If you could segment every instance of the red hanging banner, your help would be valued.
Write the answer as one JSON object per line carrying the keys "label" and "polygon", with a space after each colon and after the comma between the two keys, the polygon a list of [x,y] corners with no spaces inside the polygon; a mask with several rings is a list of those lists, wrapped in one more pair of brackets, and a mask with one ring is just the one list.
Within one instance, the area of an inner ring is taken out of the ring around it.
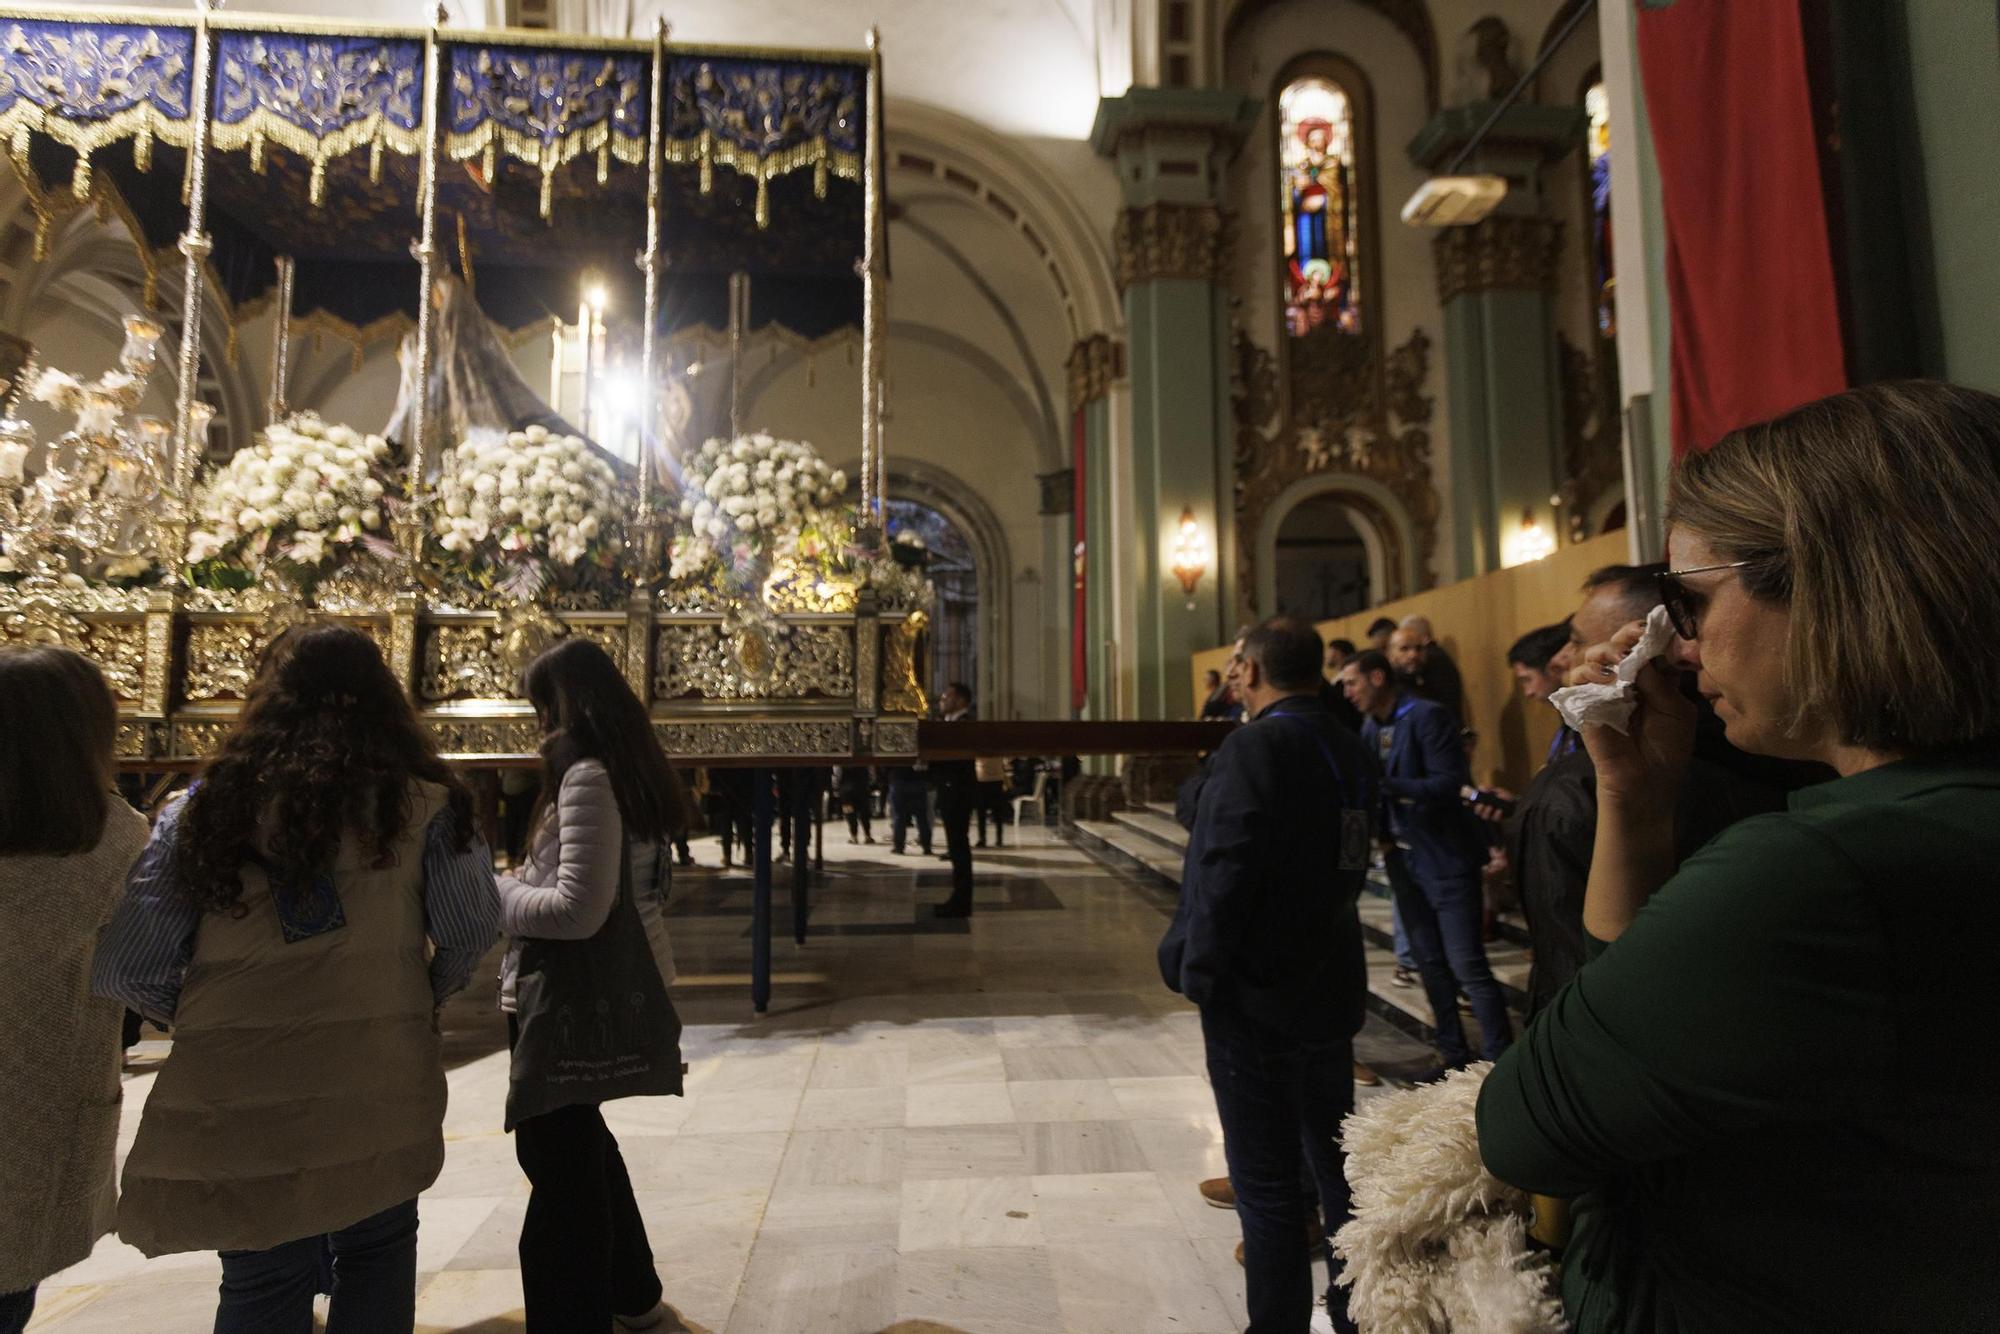
{"label": "red hanging banner", "polygon": [[1660,178],[1667,239],[1666,265],[1671,324],[1674,456],[1706,448],[1728,432],[1846,388],[1847,377],[1798,0],[1621,0],[1637,4],[1641,72]]}
{"label": "red hanging banner", "polygon": [[1072,714],[1080,718],[1088,702],[1088,637],[1086,581],[1086,446],[1085,409],[1079,407],[1073,414],[1073,442],[1072,575],[1073,588],[1071,664],[1072,668]]}

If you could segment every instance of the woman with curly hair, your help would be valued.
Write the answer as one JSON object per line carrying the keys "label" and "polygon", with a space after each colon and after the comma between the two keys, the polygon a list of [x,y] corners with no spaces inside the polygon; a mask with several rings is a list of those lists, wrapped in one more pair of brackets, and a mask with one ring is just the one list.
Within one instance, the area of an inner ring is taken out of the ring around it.
{"label": "woman with curly hair", "polygon": [[154,1085],[124,1171],[118,1233],[148,1256],[215,1248],[223,1261],[217,1333],[307,1334],[325,1253],[333,1258],[329,1334],[408,1330],[414,1327],[417,1197],[441,1171],[446,1087],[436,1009],[465,983],[497,935],[498,903],[489,852],[473,833],[469,796],[443,762],[373,641],[349,628],[319,627],[283,633],[267,652],[236,725],[188,797],[164,811],[97,951],[94,989],[175,1030],[173,1048]]}

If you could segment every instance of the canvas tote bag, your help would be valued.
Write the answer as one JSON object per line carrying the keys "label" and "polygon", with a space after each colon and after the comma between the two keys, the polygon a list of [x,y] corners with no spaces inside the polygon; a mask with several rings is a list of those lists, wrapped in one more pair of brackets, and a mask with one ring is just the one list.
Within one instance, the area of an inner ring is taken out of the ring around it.
{"label": "canvas tote bag", "polygon": [[[682,1027],[663,982],[632,897],[629,848],[622,851],[618,897],[602,928],[584,940],[523,939],[516,983],[517,1036],[512,1055],[504,1129],[511,1132],[520,1121],[565,1107],[635,1096],[682,1095],[685,1069],[678,1049]],[[663,844],[656,859],[654,891],[657,896],[669,853]]]}

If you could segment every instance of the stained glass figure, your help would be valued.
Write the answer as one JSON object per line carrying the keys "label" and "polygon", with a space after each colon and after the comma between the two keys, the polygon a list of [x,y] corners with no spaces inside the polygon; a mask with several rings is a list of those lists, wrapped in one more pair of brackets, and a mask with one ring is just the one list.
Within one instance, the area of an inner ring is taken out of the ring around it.
{"label": "stained glass figure", "polygon": [[1354,142],[1352,104],[1346,92],[1330,79],[1314,76],[1295,80],[1279,96],[1282,253],[1285,262],[1286,324],[1292,336],[1303,336],[1329,322],[1348,334],[1361,332],[1354,190]]}
{"label": "stained glass figure", "polygon": [[1591,241],[1596,282],[1596,318],[1600,338],[1610,339],[1616,335],[1615,298],[1615,274],[1612,247],[1611,199],[1611,143],[1608,96],[1603,82],[1595,82],[1585,93],[1585,107],[1588,118],[1587,154],[1590,177]]}

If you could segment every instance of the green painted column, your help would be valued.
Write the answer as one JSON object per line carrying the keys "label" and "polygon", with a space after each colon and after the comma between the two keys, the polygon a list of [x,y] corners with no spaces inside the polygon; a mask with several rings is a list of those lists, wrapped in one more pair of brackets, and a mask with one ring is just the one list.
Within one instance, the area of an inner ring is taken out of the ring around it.
{"label": "green painted column", "polygon": [[[1503,114],[1462,172],[1499,174],[1509,181],[1508,195],[1493,215],[1472,226],[1439,228],[1432,244],[1444,321],[1444,365],[1450,383],[1452,576],[1460,580],[1501,568],[1507,539],[1530,517],[1558,541],[1565,527],[1549,502],[1562,483],[1562,394],[1554,306],[1556,272],[1561,254],[1561,224],[1545,216],[1537,179],[1541,166],[1575,149],[1584,129],[1581,109],[1516,105]],[[1492,105],[1477,103],[1439,113],[1409,146],[1411,159],[1426,169],[1444,170],[1491,112]]]}
{"label": "green painted column", "polygon": [[[1112,495],[1107,503],[1122,507],[1130,544],[1117,554],[1130,573],[1131,643],[1119,640],[1121,663],[1133,685],[1117,702],[1119,715],[1135,718],[1179,718],[1192,712],[1187,666],[1190,654],[1224,641],[1226,609],[1234,605],[1233,466],[1229,441],[1227,222],[1220,204],[1224,169],[1253,124],[1257,103],[1236,93],[1202,90],[1137,88],[1101,102],[1092,139],[1098,151],[1116,162],[1124,205],[1113,231],[1120,283],[1124,294],[1130,396],[1130,495]],[[1203,575],[1190,595],[1171,570],[1182,514],[1190,512],[1207,556]]]}

